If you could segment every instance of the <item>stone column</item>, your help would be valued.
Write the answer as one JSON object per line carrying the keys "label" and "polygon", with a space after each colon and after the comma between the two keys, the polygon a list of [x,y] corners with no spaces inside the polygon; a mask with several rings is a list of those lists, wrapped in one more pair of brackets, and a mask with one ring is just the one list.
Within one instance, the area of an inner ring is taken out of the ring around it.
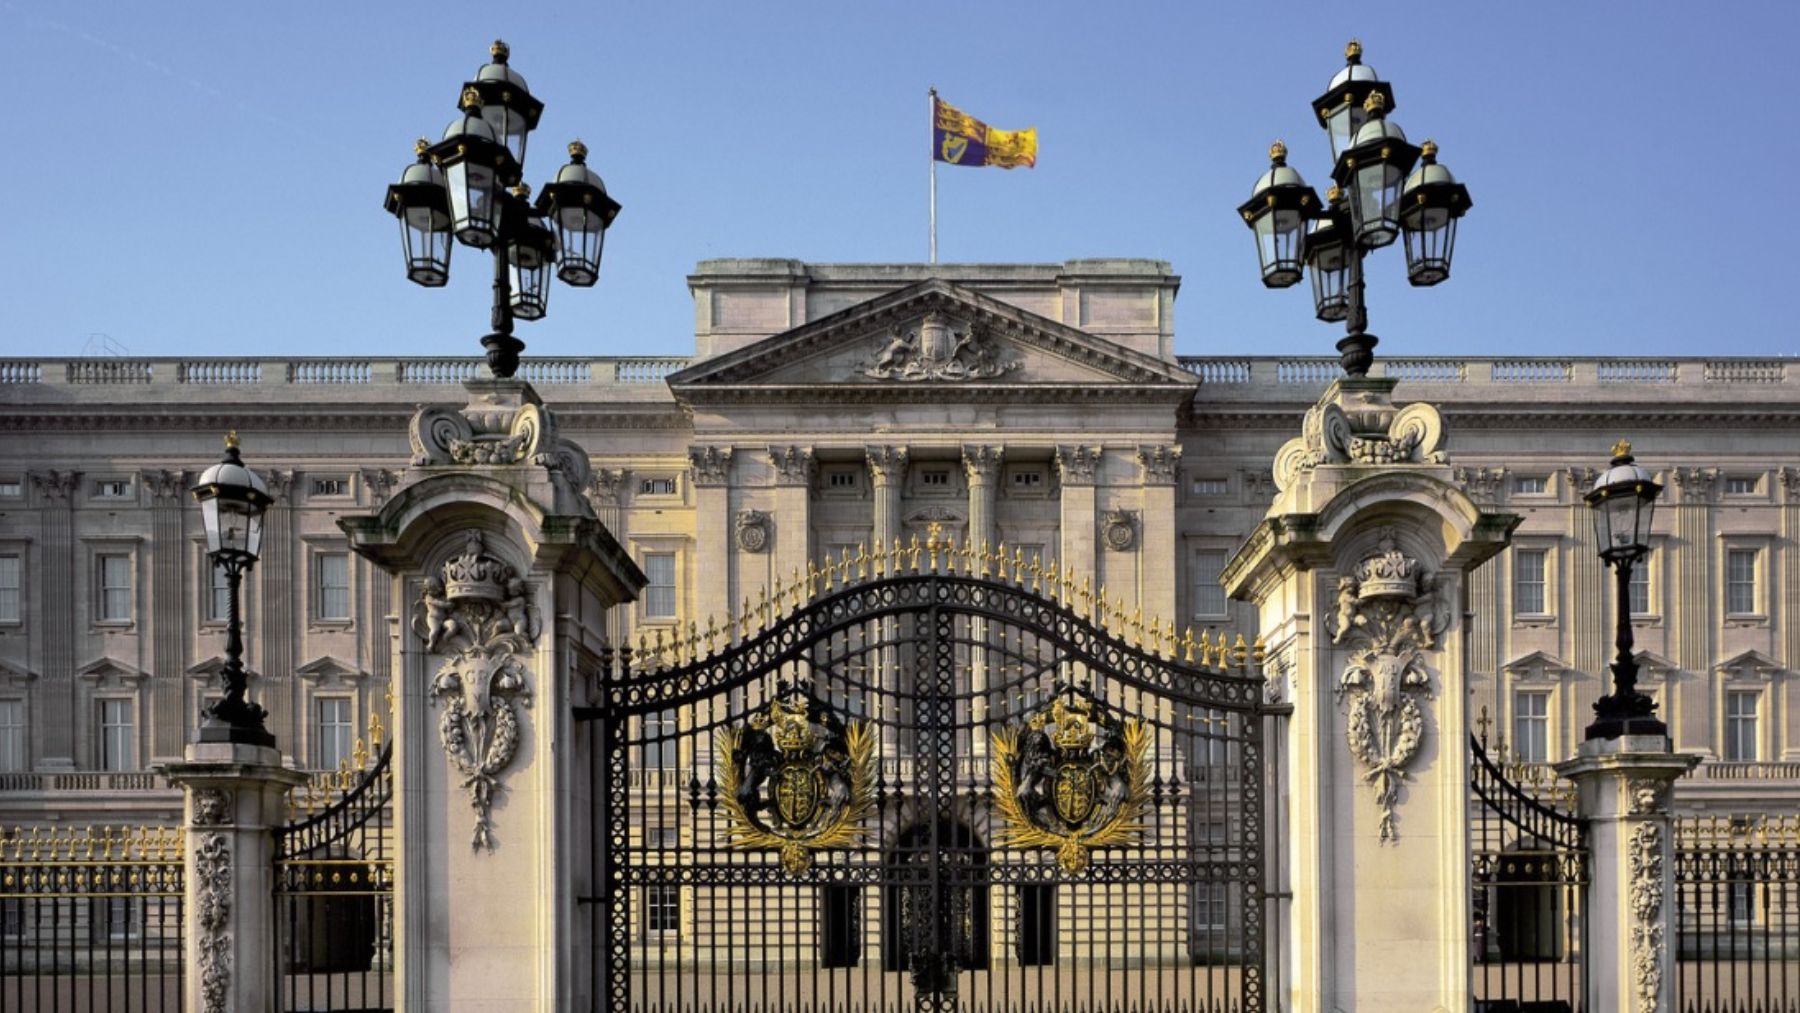
{"label": "stone column", "polygon": [[273,501],[265,513],[261,556],[245,583],[255,582],[260,607],[257,624],[246,623],[245,641],[258,659],[255,670],[259,677],[250,687],[252,698],[267,708],[269,731],[292,751],[301,748],[300,732],[305,716],[300,697],[295,691],[295,653],[307,606],[303,590],[308,584],[299,568],[307,565],[296,539],[292,496],[298,476],[291,470],[265,469],[262,473]]}
{"label": "stone column", "polygon": [[182,1008],[189,1013],[228,1013],[279,1010],[279,980],[275,955],[272,867],[275,829],[284,821],[286,791],[306,781],[303,773],[282,767],[275,748],[231,743],[196,743],[186,747],[185,760],[162,767],[165,777],[183,789],[186,836],[184,941],[187,964]]}
{"label": "stone column", "polygon": [[1393,405],[1393,379],[1346,378],[1334,383],[1309,413],[1305,434],[1284,444],[1275,457],[1276,500],[1222,575],[1230,596],[1256,605],[1273,670],[1286,677],[1293,715],[1273,734],[1289,748],[1270,752],[1277,784],[1270,795],[1288,810],[1274,819],[1289,828],[1269,881],[1287,886],[1289,911],[1277,918],[1285,937],[1267,940],[1279,964],[1282,993],[1268,997],[1269,1006],[1297,1013],[1386,1013],[1391,1010],[1466,1011],[1469,1007],[1470,914],[1467,629],[1461,605],[1468,572],[1503,549],[1519,517],[1484,511],[1456,486],[1444,456],[1441,418],[1430,405]]}
{"label": "stone column", "polygon": [[[997,543],[998,539],[995,523],[995,499],[1002,472],[1004,447],[988,445],[964,445],[961,450],[968,481],[968,521],[965,540],[979,551],[983,544]],[[970,727],[978,728],[987,720],[989,661],[985,647],[971,647],[968,670],[971,698]],[[987,753],[988,737],[974,734],[964,746],[977,763],[984,761]],[[987,622],[977,619],[970,619],[970,638],[974,645],[986,645]]]}
{"label": "stone column", "polygon": [[1178,576],[1183,570],[1177,546],[1176,525],[1176,486],[1182,449],[1179,445],[1152,445],[1139,447],[1138,460],[1142,473],[1142,510],[1139,520],[1138,606],[1146,618],[1160,617],[1172,620],[1176,617],[1176,587]]}
{"label": "stone column", "polygon": [[[630,472],[626,469],[603,469],[595,469],[588,491],[588,496],[598,519],[613,535],[620,545],[629,544],[624,503],[630,480]],[[614,645],[623,644],[627,633],[625,610],[615,609],[608,613],[605,626],[607,640]],[[722,623],[724,614],[714,613]]]}
{"label": "stone column", "polygon": [[[185,733],[191,722],[184,700],[186,629],[187,610],[198,598],[184,593],[183,569],[190,549],[183,536],[185,509],[190,502],[186,471],[146,471],[140,474],[143,486],[151,495],[152,534],[149,601],[151,650],[150,720],[146,722],[152,729],[149,754],[154,760],[182,756]],[[203,571],[202,579],[211,579]]]}
{"label": "stone column", "polygon": [[[865,449],[873,496],[872,513],[871,549],[891,548],[900,535],[903,486],[909,454],[905,446],[869,445]],[[884,713],[871,713],[878,721],[882,736],[881,753],[884,765],[902,754],[899,714],[891,710],[897,705],[898,651],[894,644],[896,628],[892,619],[881,622],[883,645],[878,652],[876,680],[881,689],[882,702],[878,706],[889,709]]]}
{"label": "stone column", "polygon": [[78,618],[89,614],[89,608],[76,608],[77,567],[83,564],[74,541],[72,511],[74,492],[81,478],[78,472],[54,471],[30,474],[41,504],[43,543],[40,553],[44,607],[42,611],[44,682],[36,694],[44,709],[36,724],[40,737],[38,769],[71,770],[75,765],[75,652]]}
{"label": "stone column", "polygon": [[707,616],[724,617],[737,608],[739,597],[748,590],[735,585],[731,551],[732,525],[730,486],[732,447],[705,446],[689,448],[690,476],[695,492],[695,548],[689,571],[693,581],[692,601],[695,621],[704,622]]}
{"label": "stone column", "polygon": [[1098,446],[1064,445],[1056,449],[1056,464],[1059,472],[1061,545],[1059,555],[1061,562],[1073,568],[1077,581],[1097,574],[1096,545],[1097,515],[1096,487],[1103,450]]}
{"label": "stone column", "polygon": [[810,496],[815,469],[814,455],[811,448],[790,445],[769,447],[769,457],[774,470],[775,492],[772,588],[791,578],[796,570],[804,574],[811,559],[810,544]]}
{"label": "stone column", "polygon": [[1673,1013],[1677,937],[1673,828],[1668,805],[1672,784],[1700,762],[1697,755],[1672,753],[1666,736],[1626,736],[1615,740],[1584,740],[1575,757],[1555,767],[1578,785],[1581,814],[1588,819],[1591,875],[1587,901],[1586,1001],[1581,1006],[1596,1013]]}

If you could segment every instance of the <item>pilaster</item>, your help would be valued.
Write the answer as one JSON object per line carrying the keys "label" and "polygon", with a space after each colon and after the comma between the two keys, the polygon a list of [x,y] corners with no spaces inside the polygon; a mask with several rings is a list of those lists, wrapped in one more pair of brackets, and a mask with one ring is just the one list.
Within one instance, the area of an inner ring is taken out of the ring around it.
{"label": "pilaster", "polygon": [[39,767],[47,769],[73,769],[75,765],[75,652],[79,620],[90,612],[76,607],[78,555],[73,533],[73,499],[81,474],[73,471],[49,471],[30,475],[41,509],[43,614],[44,646],[43,651],[44,679],[37,698],[44,708],[37,725],[41,740]]}
{"label": "pilaster", "polygon": [[1585,740],[1575,758],[1556,765],[1558,772],[1578,784],[1580,811],[1587,820],[1591,875],[1587,901],[1586,1001],[1581,1006],[1596,1013],[1673,1013],[1678,932],[1676,917],[1673,828],[1668,803],[1673,782],[1697,765],[1699,756],[1671,752],[1665,736],[1625,736],[1614,740]]}
{"label": "pilaster", "polygon": [[195,598],[184,590],[184,561],[189,550],[184,534],[185,508],[189,500],[186,471],[145,471],[140,476],[143,488],[150,492],[152,528],[149,610],[152,666],[150,685],[150,756],[155,760],[182,756],[185,730],[189,727],[183,695],[184,674],[186,670],[186,615]]}
{"label": "pilaster", "polygon": [[1004,448],[1000,446],[977,444],[967,444],[962,447],[962,458],[968,482],[968,538],[977,548],[985,542],[991,544],[996,543],[994,504],[1004,459]]}
{"label": "pilaster", "polygon": [[[864,449],[872,488],[872,538],[877,546],[893,546],[899,537],[901,525],[902,492],[909,454],[905,446],[869,445]],[[882,643],[877,657],[878,679],[885,700],[896,700],[899,689],[898,649],[893,642],[897,631],[894,619],[883,619],[881,623]],[[899,756],[903,748],[898,723],[891,721],[880,722],[882,738],[881,749],[883,756]]]}
{"label": "pilaster", "polygon": [[[1779,644],[1780,659],[1788,671],[1800,671],[1800,469],[1784,467],[1777,470],[1781,493],[1780,532],[1783,560],[1781,567],[1781,602],[1778,620],[1781,637]],[[1780,711],[1788,719],[1784,740],[1787,745],[1781,759],[1787,762],[1800,761],[1800,680],[1789,678],[1778,681],[1779,691],[1787,696]]]}
{"label": "pilaster", "polygon": [[255,667],[261,685],[251,684],[249,696],[267,708],[269,731],[291,751],[301,748],[301,722],[305,720],[295,688],[296,614],[306,607],[303,589],[308,586],[296,565],[297,544],[292,497],[298,476],[291,470],[267,469],[262,472],[273,501],[265,513],[261,555],[251,573],[258,584],[259,620],[244,640],[261,659]]}
{"label": "pilaster", "polygon": [[696,621],[702,621],[709,616],[725,617],[737,604],[735,596],[747,593],[733,566],[730,484],[733,451],[731,447],[702,446],[689,449],[690,474],[695,504],[695,549],[690,569],[694,592],[692,598]]}
{"label": "pilaster", "polygon": [[1671,641],[1672,658],[1686,671],[1708,673],[1715,659],[1714,626],[1720,612],[1709,584],[1713,548],[1709,535],[1712,492],[1717,479],[1716,469],[1676,468],[1671,470],[1677,495],[1674,507],[1675,535],[1669,546],[1676,591],[1682,607],[1675,610]]}

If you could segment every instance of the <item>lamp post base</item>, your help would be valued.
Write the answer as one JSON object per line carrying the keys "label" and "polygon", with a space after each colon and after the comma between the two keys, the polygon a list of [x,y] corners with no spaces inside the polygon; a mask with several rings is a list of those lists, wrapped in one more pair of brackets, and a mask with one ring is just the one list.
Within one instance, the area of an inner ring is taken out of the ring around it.
{"label": "lamp post base", "polygon": [[1604,716],[1598,718],[1586,728],[1584,738],[1588,740],[1615,740],[1623,736],[1656,736],[1668,739],[1668,730],[1666,724],[1657,718],[1649,716]]}
{"label": "lamp post base", "polygon": [[1340,353],[1340,360],[1346,374],[1350,376],[1366,376],[1373,362],[1373,349],[1378,343],[1378,338],[1372,334],[1356,333],[1339,340],[1336,346]]}
{"label": "lamp post base", "polygon": [[486,350],[486,358],[490,372],[497,378],[510,378],[515,374],[520,362],[520,354],[526,346],[524,342],[510,334],[497,332],[488,334],[481,339],[481,344]]}
{"label": "lamp post base", "polygon": [[259,746],[274,748],[276,744],[274,736],[264,728],[235,725],[222,721],[210,719],[203,723],[199,731],[198,741],[204,743],[228,743]]}

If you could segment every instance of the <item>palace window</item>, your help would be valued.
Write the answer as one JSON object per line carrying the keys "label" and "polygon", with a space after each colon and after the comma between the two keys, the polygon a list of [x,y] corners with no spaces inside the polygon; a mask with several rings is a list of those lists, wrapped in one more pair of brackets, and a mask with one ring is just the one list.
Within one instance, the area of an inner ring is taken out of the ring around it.
{"label": "palace window", "polygon": [[841,492],[852,491],[858,488],[858,472],[852,468],[835,467],[826,469],[825,476],[825,485],[827,489]]}
{"label": "palace window", "polygon": [[313,480],[311,487],[311,495],[315,497],[342,497],[350,494],[350,482],[348,478],[340,477],[317,478]]}
{"label": "palace window", "polygon": [[1732,548],[1727,551],[1725,596],[1727,615],[1748,615],[1757,613],[1757,574],[1758,550],[1753,548]]}
{"label": "palace window", "polygon": [[1193,494],[1203,496],[1222,496],[1228,493],[1228,480],[1224,478],[1195,477],[1192,481],[1191,488]]}
{"label": "palace window", "polygon": [[207,565],[212,577],[206,600],[206,621],[222,623],[228,621],[230,597],[229,583],[225,567],[209,561]]}
{"label": "palace window", "polygon": [[22,580],[23,576],[22,559],[21,555],[0,555],[0,623],[20,623],[22,614]]}
{"label": "palace window", "polygon": [[647,887],[645,895],[646,929],[652,933],[678,933],[680,929],[680,890],[679,886],[660,885]]}
{"label": "palace window", "polygon": [[1753,762],[1759,759],[1758,742],[1758,708],[1760,700],[1760,692],[1755,690],[1728,690],[1725,696],[1726,705],[1724,730],[1723,759],[1732,762]]}
{"label": "palace window", "polygon": [[1543,615],[1548,613],[1546,589],[1548,551],[1543,549],[1523,549],[1515,551],[1514,562],[1514,611],[1516,615]]}
{"label": "palace window", "polygon": [[97,579],[96,614],[100,622],[130,622],[132,618],[132,558],[129,554],[109,553],[96,556],[96,575]]}
{"label": "palace window", "polygon": [[948,468],[933,468],[920,471],[920,482],[922,486],[929,488],[948,488],[950,484],[950,472]]}
{"label": "palace window", "polygon": [[1754,476],[1729,476],[1725,479],[1724,488],[1725,493],[1729,495],[1755,495],[1758,490],[1758,478]]}
{"label": "palace window", "polygon": [[663,552],[645,553],[643,569],[647,579],[642,600],[642,616],[648,620],[671,620],[677,617],[676,558],[675,553]]}
{"label": "palace window", "polygon": [[676,492],[676,480],[672,477],[653,477],[640,479],[638,487],[638,495],[651,496],[673,496]]}
{"label": "palace window", "polygon": [[127,771],[136,769],[135,723],[132,701],[127,699],[101,699],[96,701],[98,730],[97,767],[105,771]]}
{"label": "palace window", "polygon": [[0,700],[0,772],[14,772],[27,770],[25,701],[21,699]]}
{"label": "palace window", "polygon": [[326,552],[315,555],[316,592],[315,597],[316,618],[323,621],[345,621],[350,619],[351,605],[348,552]]}
{"label": "palace window", "polygon": [[1647,555],[1634,566],[1631,572],[1628,593],[1630,614],[1634,616],[1651,615],[1655,613],[1650,606],[1650,572],[1653,554]]}
{"label": "palace window", "polygon": [[1744,928],[1752,925],[1755,919],[1757,883],[1745,881],[1731,882],[1727,900],[1727,917],[1730,924],[1738,928]]}
{"label": "palace window", "polygon": [[1515,693],[1514,700],[1513,745],[1518,759],[1523,762],[1537,764],[1549,762],[1549,691],[1522,691]]}
{"label": "palace window", "polygon": [[1227,600],[1225,592],[1219,582],[1226,560],[1226,552],[1221,549],[1197,549],[1192,555],[1192,575],[1193,613],[1196,617],[1213,618],[1224,618],[1227,614]]}
{"label": "palace window", "polygon": [[673,710],[666,710],[645,715],[643,719],[642,736],[642,768],[647,770],[671,771],[677,769],[679,761],[677,713]]}
{"label": "palace window", "polygon": [[96,481],[94,488],[94,499],[125,499],[131,497],[131,481],[127,479],[104,479]]}
{"label": "palace window", "polygon": [[23,497],[23,483],[21,479],[10,477],[0,479],[0,499],[19,499]]}
{"label": "palace window", "polygon": [[317,719],[317,738],[315,752],[316,769],[333,770],[352,761],[353,749],[352,700],[348,697],[318,697],[314,702]]}
{"label": "palace window", "polygon": [[1022,468],[1011,471],[1011,485],[1016,490],[1035,490],[1041,488],[1044,483],[1044,471],[1040,468]]}
{"label": "palace window", "polygon": [[89,937],[93,944],[136,937],[142,932],[143,913],[142,902],[134,897],[103,897],[90,900],[89,917]]}
{"label": "palace window", "polygon": [[1519,476],[1514,478],[1513,493],[1521,495],[1542,495],[1547,493],[1547,478],[1543,476]]}

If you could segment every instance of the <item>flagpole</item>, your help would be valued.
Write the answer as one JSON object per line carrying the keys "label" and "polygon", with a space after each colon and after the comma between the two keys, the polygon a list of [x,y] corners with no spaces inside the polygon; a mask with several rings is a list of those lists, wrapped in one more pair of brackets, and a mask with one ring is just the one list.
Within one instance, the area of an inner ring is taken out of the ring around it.
{"label": "flagpole", "polygon": [[929,209],[929,249],[930,263],[935,264],[937,260],[937,191],[935,137],[936,87],[929,87],[928,94],[930,109],[929,122],[931,134],[929,148],[930,164]]}

